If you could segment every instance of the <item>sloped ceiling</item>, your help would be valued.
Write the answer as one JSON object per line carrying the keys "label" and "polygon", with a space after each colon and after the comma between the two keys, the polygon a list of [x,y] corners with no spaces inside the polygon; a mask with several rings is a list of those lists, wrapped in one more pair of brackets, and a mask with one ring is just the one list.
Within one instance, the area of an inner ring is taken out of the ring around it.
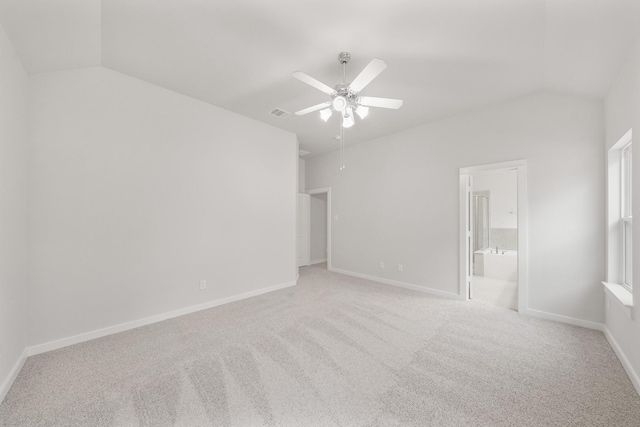
{"label": "sloped ceiling", "polygon": [[315,154],[337,149],[338,118],[334,115],[327,124],[315,114],[277,118],[268,113],[275,107],[291,112],[328,100],[326,95],[290,77],[293,71],[303,71],[331,86],[342,81],[342,69],[336,58],[340,51],[349,51],[353,57],[347,68],[347,80],[353,79],[374,56],[385,60],[389,67],[361,93],[365,95],[405,99],[401,110],[372,109],[369,116],[346,132],[348,145],[500,101],[541,90],[551,90],[598,98],[603,97],[634,41],[640,36],[640,0],[397,0],[393,1],[349,0],[298,1],[293,0],[0,0],[0,22],[12,41],[29,74],[100,65],[296,133],[303,148]]}

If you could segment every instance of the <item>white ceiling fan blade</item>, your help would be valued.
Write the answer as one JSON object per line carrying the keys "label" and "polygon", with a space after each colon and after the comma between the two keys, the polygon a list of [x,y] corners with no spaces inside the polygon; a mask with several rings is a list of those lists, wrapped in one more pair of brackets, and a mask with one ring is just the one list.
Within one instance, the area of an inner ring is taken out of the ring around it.
{"label": "white ceiling fan blade", "polygon": [[302,72],[298,71],[292,74],[293,77],[329,95],[333,95],[336,91],[330,87],[325,84],[306,74]]}
{"label": "white ceiling fan blade", "polygon": [[295,115],[301,116],[312,112],[317,111],[330,106],[332,101],[328,101],[323,103],[315,105],[299,111],[295,112]]}
{"label": "white ceiling fan blade", "polygon": [[350,90],[356,93],[360,92],[366,86],[374,79],[387,67],[386,63],[382,59],[374,58],[360,73],[351,83],[349,86]]}
{"label": "white ceiling fan blade", "polygon": [[384,108],[393,109],[399,109],[403,104],[403,100],[397,99],[384,98],[374,97],[366,97],[362,96],[364,97],[359,97],[359,104],[364,106]]}

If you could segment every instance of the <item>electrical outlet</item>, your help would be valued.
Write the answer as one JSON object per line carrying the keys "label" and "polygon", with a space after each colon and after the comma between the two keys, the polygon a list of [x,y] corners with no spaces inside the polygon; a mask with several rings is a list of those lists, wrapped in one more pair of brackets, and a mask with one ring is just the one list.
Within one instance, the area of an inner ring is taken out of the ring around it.
{"label": "electrical outlet", "polygon": [[379,262],[379,267],[380,269],[384,269],[384,262],[380,261],[382,262]]}
{"label": "electrical outlet", "polygon": [[403,272],[403,266],[402,264],[398,264],[397,266],[397,270],[400,272]]}
{"label": "electrical outlet", "polygon": [[202,290],[206,289],[207,285],[206,280],[201,280],[200,283],[200,290]]}

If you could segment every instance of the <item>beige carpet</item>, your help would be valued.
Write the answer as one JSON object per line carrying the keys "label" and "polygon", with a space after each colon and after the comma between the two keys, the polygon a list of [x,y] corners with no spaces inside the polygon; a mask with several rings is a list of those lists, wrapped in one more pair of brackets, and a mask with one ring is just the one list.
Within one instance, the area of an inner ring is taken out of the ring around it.
{"label": "beige carpet", "polygon": [[473,276],[472,288],[473,290],[473,300],[515,310],[517,311],[518,303],[518,285],[516,281],[510,281],[482,276]]}
{"label": "beige carpet", "polygon": [[29,358],[0,409],[0,426],[15,426],[400,426],[639,426],[640,399],[601,332],[522,316],[513,311],[489,305],[448,300],[335,274],[319,268],[303,268],[298,286]]}

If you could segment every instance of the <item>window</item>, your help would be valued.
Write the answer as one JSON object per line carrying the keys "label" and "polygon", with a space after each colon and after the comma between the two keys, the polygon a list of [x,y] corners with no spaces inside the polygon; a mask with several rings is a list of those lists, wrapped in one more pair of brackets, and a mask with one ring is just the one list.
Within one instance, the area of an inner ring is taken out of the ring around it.
{"label": "window", "polygon": [[621,206],[621,213],[619,222],[621,233],[621,284],[630,291],[632,290],[632,192],[632,143],[628,142],[621,150],[621,175],[620,184]]}
{"label": "window", "polygon": [[607,206],[608,227],[607,232],[607,276],[605,286],[619,300],[627,307],[632,307],[633,276],[632,239],[632,194],[632,131],[630,130],[608,151],[608,180],[607,191],[608,195]]}

